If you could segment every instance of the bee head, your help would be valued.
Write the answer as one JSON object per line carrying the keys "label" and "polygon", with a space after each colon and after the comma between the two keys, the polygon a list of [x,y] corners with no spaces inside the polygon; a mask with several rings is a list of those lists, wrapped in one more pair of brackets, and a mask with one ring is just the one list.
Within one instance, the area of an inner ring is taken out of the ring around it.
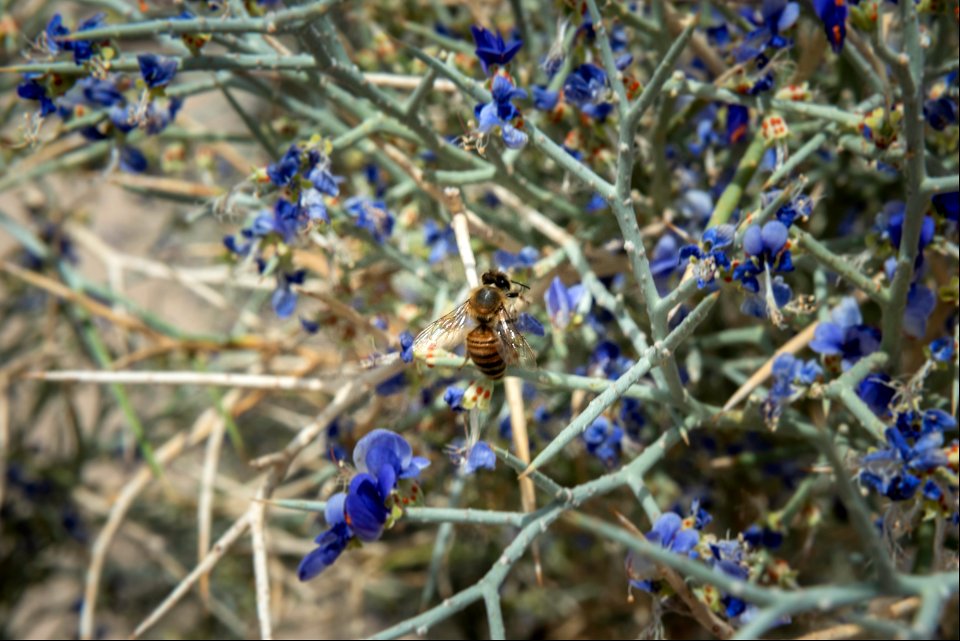
{"label": "bee head", "polygon": [[509,292],[512,287],[512,282],[507,275],[499,271],[488,271],[483,274],[481,278],[483,285],[493,286],[502,291]]}

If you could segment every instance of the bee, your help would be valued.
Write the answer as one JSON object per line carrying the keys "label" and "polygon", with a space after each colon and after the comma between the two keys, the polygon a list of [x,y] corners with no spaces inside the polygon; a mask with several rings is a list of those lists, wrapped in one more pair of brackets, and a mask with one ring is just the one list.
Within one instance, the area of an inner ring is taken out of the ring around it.
{"label": "bee", "polygon": [[513,286],[524,287],[512,281],[501,271],[488,271],[482,275],[482,285],[474,289],[467,300],[450,313],[433,322],[416,337],[413,347],[414,354],[424,355],[429,363],[432,353],[439,349],[450,350],[465,341],[467,356],[483,374],[493,381],[503,378],[507,365],[517,365],[531,369],[536,368],[536,355],[518,330],[510,301],[520,296],[520,291]]}

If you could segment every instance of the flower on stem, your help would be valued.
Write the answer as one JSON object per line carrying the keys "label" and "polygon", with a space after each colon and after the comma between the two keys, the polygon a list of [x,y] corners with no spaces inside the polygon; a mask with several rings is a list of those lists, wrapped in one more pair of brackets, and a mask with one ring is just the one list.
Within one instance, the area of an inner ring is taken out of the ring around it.
{"label": "flower on stem", "polygon": [[745,139],[749,130],[750,118],[749,108],[739,105],[727,105],[726,132],[726,141],[728,145],[734,145]]}
{"label": "flower on stem", "polygon": [[494,254],[494,262],[500,270],[529,269],[533,267],[540,258],[540,253],[535,247],[526,246],[515,254],[502,250],[497,250]]}
{"label": "flower on stem", "polygon": [[[778,220],[765,223],[762,229],[757,225],[749,227],[743,236],[743,248],[748,259],[733,270],[733,278],[739,281],[748,292],[757,295],[747,299],[741,309],[746,313],[760,318],[769,317],[778,327],[783,321],[779,309],[785,306],[792,297],[792,291],[779,277],[774,278],[772,273],[788,273],[794,270],[790,249],[788,227]],[[763,277],[763,288],[761,289],[760,275]]]}
{"label": "flower on stem", "polygon": [[516,99],[524,99],[528,96],[526,91],[515,87],[509,79],[502,75],[498,75],[493,78],[492,91],[492,99],[490,103],[476,105],[474,110],[477,121],[477,131],[481,134],[487,135],[496,127],[500,127],[503,141],[508,148],[519,149],[526,145],[528,138],[519,126],[511,124],[514,120],[520,118],[520,113],[512,101]]}
{"label": "flower on stem", "polygon": [[[700,533],[694,528],[692,523],[688,524],[677,514],[673,512],[668,512],[659,517],[646,537],[649,542],[681,556],[691,556],[700,540]],[[627,557],[625,565],[631,587],[650,593],[657,593],[663,588],[659,579],[659,572],[655,564],[645,557],[631,552]]]}
{"label": "flower on stem", "polygon": [[278,187],[284,187],[290,185],[295,176],[300,173],[301,150],[295,145],[291,145],[278,162],[268,165],[266,172],[272,184]]}
{"label": "flower on stem", "polygon": [[822,375],[822,371],[819,365],[813,360],[804,362],[791,354],[781,354],[774,362],[772,368],[773,381],[767,398],[762,407],[762,411],[766,424],[774,430],[784,409],[800,395],[803,388],[809,387],[820,379]]}
{"label": "flower on stem", "polygon": [[862,458],[859,479],[862,484],[894,501],[905,501],[914,497],[924,478],[939,468],[948,466],[949,460],[943,449],[944,439],[942,431],[932,431],[920,437],[905,436],[899,428],[888,428],[885,435],[889,447],[866,455]]}
{"label": "flower on stem", "polygon": [[606,72],[596,65],[588,63],[579,66],[569,74],[565,81],[563,92],[564,101],[581,109],[588,105],[597,105],[605,101],[608,88],[608,80]]}
{"label": "flower on stem", "polygon": [[40,116],[45,117],[57,111],[56,105],[49,94],[46,85],[40,82],[41,75],[32,73],[24,75],[24,79],[17,87],[17,94],[21,99],[40,102]]}
{"label": "flower on stem", "polygon": [[858,304],[854,298],[846,297],[831,312],[831,321],[820,323],[816,328],[814,337],[809,346],[815,352],[826,358],[828,366],[834,365],[839,361],[844,372],[862,358],[879,350],[881,337],[878,329],[864,325]]}
{"label": "flower on stem", "polygon": [[846,0],[813,0],[813,8],[823,24],[826,35],[834,52],[838,54],[843,50],[846,34],[846,23],[848,11]]}
{"label": "flower on stem", "polygon": [[896,389],[890,377],[886,374],[871,374],[858,385],[857,392],[859,397],[871,410],[874,414],[882,418],[890,415],[891,411],[890,406],[896,395]]}
{"label": "flower on stem", "polygon": [[599,459],[609,468],[615,468],[619,463],[621,452],[621,444],[624,433],[622,428],[616,423],[602,416],[596,419],[584,432],[582,438],[589,453]]}
{"label": "flower on stem", "polygon": [[522,40],[516,39],[506,42],[499,30],[495,34],[482,26],[472,25],[471,30],[476,46],[475,54],[480,61],[485,74],[490,75],[490,67],[501,67],[508,64],[516,55],[524,44]]}
{"label": "flower on stem", "polygon": [[[770,50],[777,50],[792,47],[793,41],[782,34],[795,25],[799,17],[800,8],[798,3],[785,0],[764,0],[761,10],[761,16],[762,20],[758,28],[747,34],[742,45],[738,47],[734,53],[737,62],[745,62],[751,59],[755,59],[758,68],[763,68],[768,64],[771,57]],[[750,19],[756,24],[756,20],[751,11]]]}
{"label": "flower on stem", "polygon": [[933,360],[939,363],[947,364],[953,361],[954,356],[957,347],[951,338],[944,337],[935,340],[929,345],[930,356]]}
{"label": "flower on stem", "polygon": [[391,236],[395,220],[394,216],[387,208],[386,204],[380,200],[374,200],[365,196],[355,196],[345,202],[344,207],[349,214],[355,218],[357,226],[370,232],[376,242],[382,244]]}
{"label": "flower on stem", "polygon": [[[297,571],[300,581],[310,580],[334,563],[349,545],[379,540],[384,530],[399,516],[398,502],[407,502],[398,498],[397,489],[400,480],[417,478],[421,470],[429,465],[429,460],[412,456],[412,447],[400,436],[387,430],[377,429],[363,437],[357,444],[352,455],[358,472],[351,481],[347,491],[336,494],[328,500],[325,510],[325,520],[330,528],[315,539],[318,547],[303,558]],[[414,496],[419,491],[413,487]]]}
{"label": "flower on stem", "polygon": [[137,58],[141,76],[147,87],[151,89],[157,89],[165,87],[170,83],[176,74],[178,67],[178,59],[153,54],[139,54]]}
{"label": "flower on stem", "polygon": [[[62,40],[63,37],[70,35],[70,30],[63,25],[62,16],[57,13],[52,16],[45,29],[43,36],[43,44],[50,54],[56,55],[62,52],[72,52],[76,64],[80,65],[92,58],[99,44],[86,40]],[[81,22],[77,28],[77,33],[87,31],[101,27],[105,22],[106,14],[100,12]]]}
{"label": "flower on stem", "polygon": [[403,331],[399,336],[400,353],[401,361],[408,364],[413,362],[414,358],[413,348],[414,340],[413,334],[407,331]]}
{"label": "flower on stem", "polygon": [[432,220],[427,220],[424,225],[425,244],[430,248],[429,263],[434,265],[443,260],[448,255],[457,251],[455,234],[451,226],[447,225],[443,229]]}
{"label": "flower on stem", "polygon": [[292,272],[279,271],[277,274],[277,287],[274,291],[271,297],[271,305],[276,315],[281,319],[286,319],[293,315],[297,305],[298,297],[297,293],[292,289],[292,285],[303,285],[306,275],[306,270],[297,270]]}
{"label": "flower on stem", "polygon": [[727,248],[732,245],[735,235],[735,228],[731,225],[722,225],[715,227],[711,227],[704,232],[699,245],[688,245],[680,249],[679,256],[680,262],[690,261],[694,264],[698,287],[702,289],[713,283],[719,270],[728,271],[732,266],[726,252]]}
{"label": "flower on stem", "polygon": [[944,131],[947,127],[957,124],[958,120],[958,111],[957,102],[948,96],[942,96],[937,99],[932,99],[925,102],[923,108],[924,116],[929,125],[936,131]]}
{"label": "flower on stem", "polygon": [[560,93],[556,91],[551,91],[543,86],[533,86],[532,91],[534,106],[537,110],[548,112],[554,111],[559,103]]}
{"label": "flower on stem", "polygon": [[561,331],[566,329],[574,319],[579,304],[584,292],[584,288],[582,284],[575,285],[568,288],[562,282],[559,277],[555,277],[544,296],[545,304],[552,326],[556,329]]}

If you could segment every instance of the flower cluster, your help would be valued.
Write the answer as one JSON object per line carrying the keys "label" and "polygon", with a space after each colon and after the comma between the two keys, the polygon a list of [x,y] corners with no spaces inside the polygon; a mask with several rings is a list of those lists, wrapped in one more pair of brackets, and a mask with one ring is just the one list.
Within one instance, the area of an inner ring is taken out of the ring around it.
{"label": "flower cluster", "polygon": [[863,485],[894,501],[907,501],[913,499],[919,491],[925,499],[946,513],[953,511],[947,506],[946,499],[948,492],[957,492],[954,475],[952,487],[947,487],[947,482],[936,474],[937,470],[953,466],[956,473],[955,464],[957,445],[944,446],[946,432],[956,430],[957,424],[955,417],[941,410],[929,410],[922,412],[909,410],[898,415],[894,426],[887,429],[885,434],[888,447],[869,453],[860,460],[859,480]]}
{"label": "flower cluster", "polygon": [[[353,460],[357,473],[351,480],[348,490],[332,496],[326,504],[325,519],[329,528],[316,538],[317,548],[305,556],[297,570],[300,581],[307,581],[317,576],[336,561],[348,545],[373,542],[402,515],[401,505],[411,500],[400,497],[398,490],[401,480],[418,478],[421,470],[429,465],[428,459],[413,456],[412,449],[404,438],[388,430],[376,429],[359,440],[354,449]],[[412,491],[415,497],[419,491],[415,485]]]}
{"label": "flower cluster", "polygon": [[341,179],[330,172],[329,147],[314,138],[306,146],[291,145],[281,159],[262,170],[262,178],[283,191],[272,209],[258,214],[251,223],[240,231],[238,236],[225,236],[222,243],[230,253],[238,257],[253,256],[260,273],[265,276],[272,272],[277,282],[271,301],[275,314],[281,318],[288,318],[295,312],[298,297],[292,286],[304,284],[306,272],[293,266],[291,249],[303,232],[317,222],[330,223],[325,199],[338,197]]}
{"label": "flower cluster", "polygon": [[[138,98],[132,99],[127,95],[134,84],[126,75],[93,71],[88,75],[73,76],[55,72],[27,73],[17,88],[17,94],[21,99],[39,103],[37,126],[41,120],[56,113],[65,123],[86,116],[92,111],[105,112],[106,118],[80,128],[81,135],[89,141],[114,140],[114,162],[124,171],[137,174],[148,170],[148,160],[141,150],[127,143],[127,136],[137,129],[149,136],[156,136],[165,130],[175,119],[183,104],[181,97],[167,97],[166,90],[176,75],[179,64],[176,59],[154,54],[141,54],[136,57],[140,73],[135,84],[143,89]],[[77,65],[91,65],[94,60],[111,58],[117,54],[109,41],[67,40],[63,38],[103,27],[106,15],[99,13],[79,24],[74,34],[64,25],[60,14],[55,14],[49,21],[42,37],[42,47],[54,58],[63,53],[70,53]]]}
{"label": "flower cluster", "polygon": [[768,317],[778,326],[782,324],[782,316],[779,310],[788,304],[792,297],[792,290],[778,274],[788,273],[794,270],[790,248],[788,226],[779,220],[767,222],[762,228],[756,224],[748,228],[744,234],[743,244],[746,260],[733,269],[733,279],[739,281],[745,290],[754,295],[747,298],[742,307],[743,313],[760,318]]}
{"label": "flower cluster", "polygon": [[808,388],[819,380],[822,375],[822,368],[814,361],[803,362],[791,354],[782,354],[773,362],[772,373],[773,381],[768,395],[763,405],[762,410],[765,421],[770,428],[775,428],[780,417],[787,406],[802,395],[804,389]]}

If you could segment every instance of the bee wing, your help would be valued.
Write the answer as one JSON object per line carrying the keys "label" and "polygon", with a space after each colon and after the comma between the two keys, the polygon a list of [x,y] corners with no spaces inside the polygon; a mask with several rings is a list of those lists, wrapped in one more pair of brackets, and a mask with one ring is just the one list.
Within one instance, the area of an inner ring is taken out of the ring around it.
{"label": "bee wing", "polygon": [[519,365],[526,369],[536,369],[537,365],[535,354],[525,339],[516,327],[516,320],[507,312],[506,308],[502,308],[499,313],[494,330],[497,340],[498,352],[507,365]]}
{"label": "bee wing", "polygon": [[438,319],[418,334],[414,341],[413,350],[415,354],[423,354],[438,349],[449,351],[463,342],[470,327],[470,317],[468,309],[468,301],[462,304],[450,313]]}

